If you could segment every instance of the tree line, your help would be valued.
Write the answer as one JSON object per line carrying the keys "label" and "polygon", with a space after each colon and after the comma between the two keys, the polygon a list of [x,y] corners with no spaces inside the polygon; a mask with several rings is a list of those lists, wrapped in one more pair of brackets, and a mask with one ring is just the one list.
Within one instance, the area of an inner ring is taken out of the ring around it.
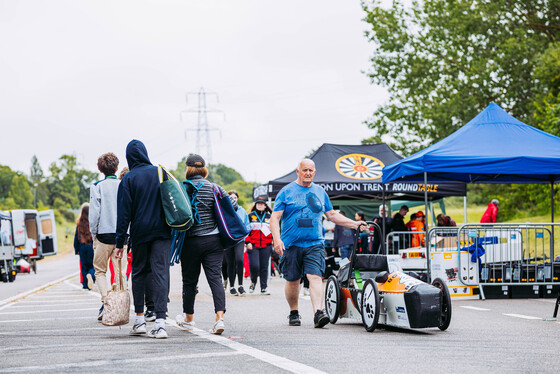
{"label": "tree line", "polygon": [[[76,155],[63,154],[57,161],[51,163],[48,169],[48,173],[44,172],[36,156],[32,156],[30,169],[28,174],[13,170],[8,166],[0,164],[0,210],[27,209],[56,209],[58,219],[62,216],[72,222],[75,218],[73,211],[79,209],[82,203],[89,202],[89,189],[91,184],[100,178],[100,174],[84,168],[78,161]],[[252,202],[252,194],[254,183],[245,181],[238,171],[222,164],[208,164],[209,180],[221,185],[227,190],[234,189],[239,193],[241,205],[249,209]],[[179,181],[185,180],[185,166],[186,156],[171,171]]]}
{"label": "tree line", "polygon": [[[374,133],[362,143],[378,143],[384,141],[404,155],[410,155],[448,136],[475,116],[491,102],[495,102],[519,120],[555,135],[560,135],[560,0],[394,0],[390,7],[384,7],[374,0],[361,0],[366,15],[364,21],[369,25],[365,35],[375,47],[370,60],[372,66],[365,72],[372,82],[386,87],[389,93],[389,102],[378,107],[365,123]],[[479,186],[474,185],[468,190],[476,202],[487,203],[494,197],[500,198],[502,218],[515,218],[521,212],[544,214],[550,211],[550,185]]]}

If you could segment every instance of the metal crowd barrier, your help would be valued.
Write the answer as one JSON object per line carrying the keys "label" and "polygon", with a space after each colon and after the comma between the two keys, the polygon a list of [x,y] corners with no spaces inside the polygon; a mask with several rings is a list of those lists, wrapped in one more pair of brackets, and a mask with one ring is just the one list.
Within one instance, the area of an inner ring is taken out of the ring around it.
{"label": "metal crowd barrier", "polygon": [[391,232],[387,235],[386,244],[386,248],[387,254],[400,254],[402,250],[408,250],[412,248],[424,247],[426,231],[400,231],[398,232]]}
{"label": "metal crowd barrier", "polygon": [[555,257],[560,255],[560,241],[553,240],[560,232],[560,224],[544,223],[528,223],[524,224],[469,224],[458,227],[434,227],[428,233],[428,244],[426,254],[429,279],[437,272],[437,276],[446,275],[449,283],[453,282],[466,286],[477,286],[484,299],[484,287],[493,286],[487,289],[509,296],[513,295],[521,297],[539,297],[557,295],[560,289],[560,256],[556,262]]}

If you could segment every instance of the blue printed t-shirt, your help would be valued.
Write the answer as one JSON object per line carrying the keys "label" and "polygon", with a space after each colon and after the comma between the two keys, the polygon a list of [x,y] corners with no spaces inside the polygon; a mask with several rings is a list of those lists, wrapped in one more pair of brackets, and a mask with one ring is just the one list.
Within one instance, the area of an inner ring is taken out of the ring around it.
{"label": "blue printed t-shirt", "polygon": [[274,211],[283,211],[282,220],[282,228],[281,239],[284,243],[285,249],[295,245],[301,247],[308,247],[319,244],[323,244],[324,240],[322,221],[322,214],[333,209],[332,205],[328,196],[322,187],[312,183],[310,187],[303,187],[294,181],[281,189],[275,200]]}

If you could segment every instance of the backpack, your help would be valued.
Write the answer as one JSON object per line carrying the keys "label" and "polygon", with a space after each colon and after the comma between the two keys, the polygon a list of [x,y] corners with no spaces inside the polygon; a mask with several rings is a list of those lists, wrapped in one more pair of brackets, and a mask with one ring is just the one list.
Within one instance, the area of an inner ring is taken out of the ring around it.
{"label": "backpack", "polygon": [[163,166],[159,165],[158,168],[158,173],[160,185],[160,193],[166,221],[171,228],[177,231],[187,231],[193,224],[193,214],[190,201],[184,187],[179,183],[175,177],[166,170]]}

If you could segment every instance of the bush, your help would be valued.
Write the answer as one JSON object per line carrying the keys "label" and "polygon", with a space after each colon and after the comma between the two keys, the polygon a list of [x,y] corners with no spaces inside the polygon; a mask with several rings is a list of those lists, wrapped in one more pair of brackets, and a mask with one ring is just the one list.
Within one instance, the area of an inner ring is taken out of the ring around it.
{"label": "bush", "polygon": [[[55,210],[55,216],[56,218],[56,213],[60,213],[58,214],[65,220],[70,222],[74,222],[76,219],[75,214],[70,210],[62,208]],[[57,220],[58,223],[62,223],[62,221],[58,222],[60,221]]]}

